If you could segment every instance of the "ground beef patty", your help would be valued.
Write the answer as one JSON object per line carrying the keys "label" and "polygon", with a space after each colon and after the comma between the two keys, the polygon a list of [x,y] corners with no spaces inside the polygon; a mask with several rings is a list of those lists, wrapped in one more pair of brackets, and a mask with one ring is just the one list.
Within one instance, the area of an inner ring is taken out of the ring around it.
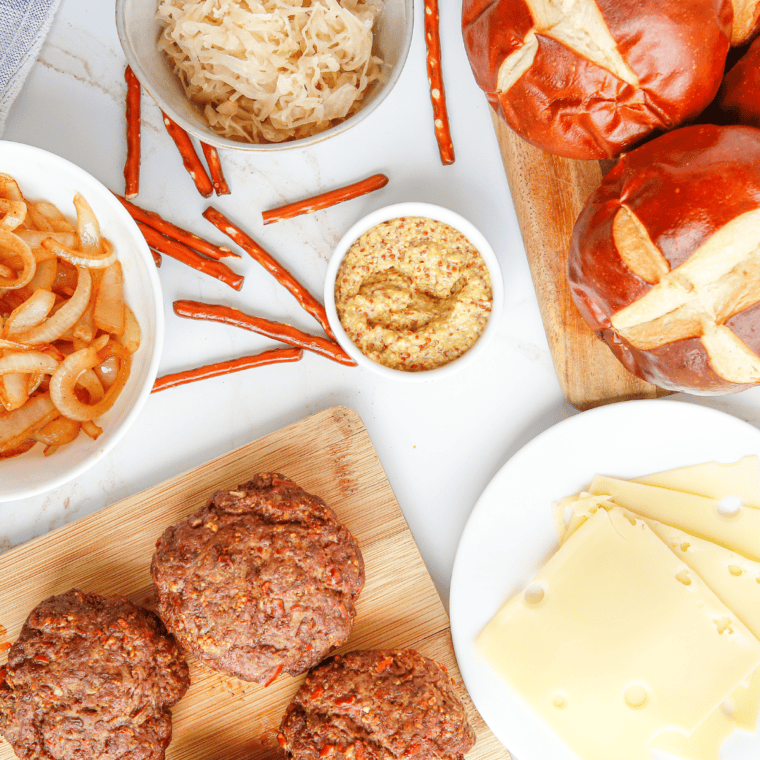
{"label": "ground beef patty", "polygon": [[335,656],[310,672],[285,713],[278,738],[290,759],[297,760],[368,760],[461,758],[475,744],[475,735],[467,720],[463,705],[454,692],[452,680],[442,666],[412,650],[364,650]]}
{"label": "ground beef patty", "polygon": [[112,760],[161,760],[171,738],[171,714],[168,708],[180,699],[189,686],[187,663],[157,616],[120,596],[109,597],[73,590],[44,600],[30,614],[9,653],[5,682],[0,685],[0,730],[21,760]]}
{"label": "ground beef patty", "polygon": [[282,671],[294,675],[307,671],[348,638],[355,615],[355,602],[364,582],[363,560],[357,542],[325,503],[280,474],[261,474],[234,490],[216,492],[207,505],[183,521],[167,529],[157,543],[152,566],[161,617],[183,646],[211,667],[251,682],[268,683]]}

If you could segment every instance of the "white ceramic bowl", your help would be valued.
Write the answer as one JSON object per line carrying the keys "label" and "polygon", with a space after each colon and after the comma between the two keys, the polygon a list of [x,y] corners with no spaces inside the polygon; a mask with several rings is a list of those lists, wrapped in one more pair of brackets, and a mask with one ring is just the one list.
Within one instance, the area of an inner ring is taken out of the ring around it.
{"label": "white ceramic bowl", "polygon": [[300,148],[329,138],[342,132],[366,118],[380,105],[398,80],[411,45],[413,29],[413,0],[384,0],[384,8],[376,23],[374,52],[382,58],[386,66],[384,79],[375,86],[358,112],[337,126],[313,136],[294,141],[278,143],[249,143],[224,138],[211,130],[200,110],[188,101],[180,84],[164,56],[157,48],[160,26],[155,17],[158,0],[116,0],[116,22],[118,34],[128,63],[143,87],[154,99],[163,111],[188,132],[205,142],[217,147],[255,151],[272,151]]}
{"label": "white ceramic bowl", "polygon": [[156,376],[164,336],[164,317],[161,288],[152,255],[136,224],[109,190],[85,171],[61,157],[32,146],[0,140],[0,172],[13,176],[27,199],[52,201],[71,221],[76,219],[73,198],[78,191],[90,204],[99,222],[102,235],[112,242],[123,266],[126,300],[140,324],[142,335],[141,345],[135,353],[128,382],[112,408],[96,421],[105,431],[94,441],[82,433],[72,443],[62,447],[53,455],[45,457],[40,444],[19,457],[0,460],[0,502],[39,495],[77,477],[108,453],[124,435],[143,407],[150,393]]}
{"label": "white ceramic bowl", "polygon": [[[501,270],[495,253],[486,239],[472,223],[452,210],[436,205],[417,202],[405,202],[381,208],[363,218],[351,227],[340,240],[329,262],[325,283],[324,298],[328,319],[337,340],[347,353],[362,367],[388,378],[416,382],[442,378],[460,370],[474,362],[486,349],[497,329],[504,302],[504,288]],[[394,369],[378,363],[364,355],[343,329],[338,316],[335,303],[335,283],[339,267],[349,249],[360,236],[378,224],[395,218],[412,216],[430,218],[447,224],[463,233],[477,249],[488,267],[492,290],[492,309],[484,331],[472,347],[457,359],[434,369],[416,372]]]}

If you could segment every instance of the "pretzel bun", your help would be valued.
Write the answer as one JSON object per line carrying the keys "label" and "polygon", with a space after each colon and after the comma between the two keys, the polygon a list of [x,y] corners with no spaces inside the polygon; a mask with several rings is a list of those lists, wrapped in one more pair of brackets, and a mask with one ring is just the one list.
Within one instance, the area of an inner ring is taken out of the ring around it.
{"label": "pretzel bun", "polygon": [[614,157],[648,135],[673,128],[699,114],[715,96],[722,77],[732,31],[733,10],[730,0],[569,0],[463,0],[463,30],[465,46],[475,78],[498,114],[529,143],[575,160]]}
{"label": "pretzel bun", "polygon": [[731,41],[732,46],[740,46],[746,44],[755,37],[760,29],[760,0],[732,0],[733,10],[733,23]]}
{"label": "pretzel bun", "polygon": [[699,394],[718,394],[738,391],[760,382],[760,130],[753,127],[700,125],[681,128],[659,137],[623,156],[585,205],[575,225],[567,264],[571,296],[584,318],[630,372],[664,389]]}
{"label": "pretzel bun", "polygon": [[716,101],[716,105],[729,116],[733,122],[760,127],[760,39],[756,39],[725,76],[720,88]]}

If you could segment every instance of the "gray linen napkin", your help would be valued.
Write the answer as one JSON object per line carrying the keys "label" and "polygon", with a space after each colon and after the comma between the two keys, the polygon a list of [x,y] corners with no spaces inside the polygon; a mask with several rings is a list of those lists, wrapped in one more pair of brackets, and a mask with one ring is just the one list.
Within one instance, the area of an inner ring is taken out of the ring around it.
{"label": "gray linen napkin", "polygon": [[33,63],[49,31],[60,0],[0,0],[0,137],[4,131],[6,118],[15,99],[19,93]]}

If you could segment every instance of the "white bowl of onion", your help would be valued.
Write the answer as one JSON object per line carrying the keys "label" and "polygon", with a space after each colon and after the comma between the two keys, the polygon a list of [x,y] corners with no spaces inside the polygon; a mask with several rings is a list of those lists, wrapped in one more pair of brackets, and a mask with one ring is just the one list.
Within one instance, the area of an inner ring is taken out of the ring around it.
{"label": "white bowl of onion", "polygon": [[[116,27],[128,64],[144,89],[152,96],[164,113],[196,138],[216,147],[258,151],[272,151],[303,147],[339,134],[373,113],[398,81],[411,45],[413,28],[413,0],[314,0],[310,3],[293,0],[262,0],[250,5],[239,0],[221,0],[219,6],[198,0],[116,0]],[[160,38],[167,27],[173,42],[160,42],[169,52],[159,48]],[[182,82],[175,69],[182,72]]]}
{"label": "white bowl of onion", "polygon": [[[139,229],[114,195],[93,176],[61,157],[32,146],[0,141],[0,502],[40,495],[77,477],[113,449],[142,409],[155,381],[163,339],[164,323],[161,289],[152,255]],[[23,222],[14,221],[13,214],[21,214]]]}

